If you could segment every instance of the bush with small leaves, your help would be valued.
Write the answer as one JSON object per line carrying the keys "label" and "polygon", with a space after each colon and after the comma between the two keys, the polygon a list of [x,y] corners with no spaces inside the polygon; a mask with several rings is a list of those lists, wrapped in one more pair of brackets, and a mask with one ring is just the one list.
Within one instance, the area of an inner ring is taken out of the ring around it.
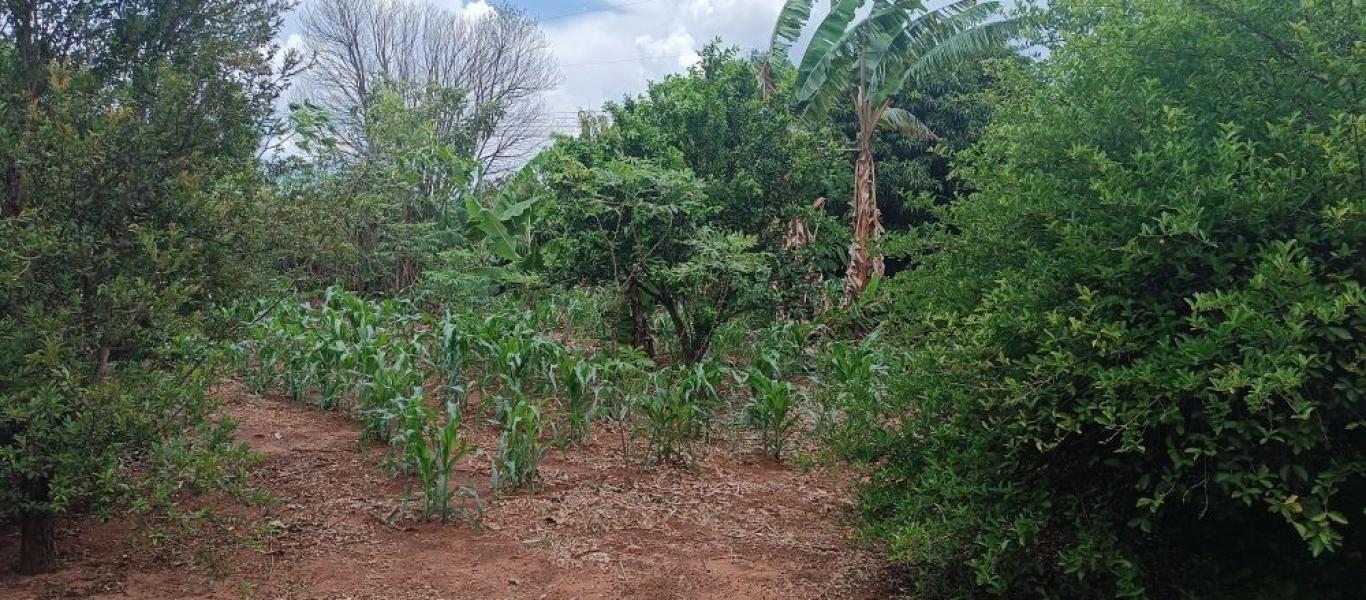
{"label": "bush with small leaves", "polygon": [[1053,0],[1048,35],[1059,42],[1044,63],[1002,67],[993,124],[954,169],[973,194],[930,210],[936,219],[914,237],[908,269],[884,284],[889,344],[906,358],[890,378],[893,400],[907,403],[860,496],[869,529],[914,571],[920,597],[1360,598],[1366,538],[1366,352],[1366,97],[1360,90],[1366,54],[1366,11],[1350,2]]}

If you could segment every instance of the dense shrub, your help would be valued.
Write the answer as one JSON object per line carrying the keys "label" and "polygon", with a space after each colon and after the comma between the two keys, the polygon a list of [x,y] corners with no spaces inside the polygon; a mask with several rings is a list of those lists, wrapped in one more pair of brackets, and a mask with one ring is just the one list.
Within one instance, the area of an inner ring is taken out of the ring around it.
{"label": "dense shrub", "polygon": [[1360,583],[1366,501],[1366,376],[1366,226],[1360,78],[1366,59],[1366,12],[1343,3],[1256,0],[1182,1],[1069,0],[1052,3],[1052,58],[1032,67],[1001,66],[1005,86],[991,128],[959,170],[975,193],[940,211],[941,224],[921,231],[914,267],[889,285],[897,331],[889,340],[910,349],[892,391],[911,409],[886,420],[901,425],[861,500],[872,533],[888,540],[926,595],[976,596],[987,592],[1025,597],[1346,597]]}
{"label": "dense shrub", "polygon": [[18,515],[23,533],[18,571],[43,572],[55,565],[55,516],[75,511],[145,505],[147,487],[165,501],[183,476],[204,483],[222,476],[215,456],[230,439],[209,417],[216,406],[205,397],[214,374],[200,334],[213,329],[205,308],[244,290],[252,279],[243,247],[257,177],[254,160],[261,122],[280,91],[265,46],[278,28],[284,3],[273,0],[209,0],[186,2],[130,2],[8,3],[0,12],[0,522]]}

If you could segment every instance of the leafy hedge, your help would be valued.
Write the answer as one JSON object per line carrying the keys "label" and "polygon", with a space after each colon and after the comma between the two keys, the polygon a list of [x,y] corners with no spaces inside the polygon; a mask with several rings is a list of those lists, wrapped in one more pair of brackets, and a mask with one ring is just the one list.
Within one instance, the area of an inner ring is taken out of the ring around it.
{"label": "leafy hedge", "polygon": [[1366,57],[1366,10],[1337,3],[1255,0],[1183,1],[1066,0],[1052,3],[1048,32],[1056,35],[1050,59],[1031,67],[1001,66],[1005,86],[987,137],[967,155],[959,173],[976,193],[941,211],[942,223],[917,234],[916,266],[889,285],[908,368],[892,385],[911,408],[861,499],[871,532],[889,541],[925,594],[970,597],[988,592],[1027,597],[1346,597],[1361,583],[1366,513],[1366,218],[1366,118],[1358,83]]}

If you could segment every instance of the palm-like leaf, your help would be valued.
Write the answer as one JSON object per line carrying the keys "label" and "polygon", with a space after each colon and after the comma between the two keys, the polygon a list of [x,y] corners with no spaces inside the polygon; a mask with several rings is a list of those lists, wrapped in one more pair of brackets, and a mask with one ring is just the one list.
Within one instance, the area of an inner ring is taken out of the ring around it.
{"label": "palm-like leaf", "polygon": [[900,93],[908,81],[915,81],[947,68],[954,63],[1004,45],[1020,34],[1019,22],[1012,20],[1005,20],[983,23],[999,10],[995,2],[984,2],[970,9],[943,19],[936,19],[917,34],[904,36],[907,48],[895,50],[915,58],[890,63],[869,99],[876,105]]}
{"label": "palm-like leaf", "polygon": [[930,141],[939,139],[922,121],[904,109],[892,107],[884,111],[879,122],[879,126],[894,129],[907,136],[912,138]]}
{"label": "palm-like leaf", "polygon": [[787,0],[780,12],[771,37],[769,52],[769,56],[771,60],[787,59],[787,53],[799,37],[806,24],[810,19],[815,0]]}
{"label": "palm-like leaf", "polygon": [[[988,18],[999,9],[995,1],[983,2],[979,0],[957,0],[932,11],[915,9],[902,12],[899,22],[888,19],[886,23],[875,23],[871,17],[868,24],[875,28],[870,35],[876,38],[866,43],[864,53],[869,72],[867,78],[868,87],[874,90],[888,90],[887,82],[891,81],[908,65],[918,61],[927,48],[933,48],[939,40]],[[900,88],[898,83],[894,95]]]}
{"label": "palm-like leaf", "polygon": [[[831,0],[831,10],[818,26],[803,56],[798,68],[798,90],[809,88],[816,89],[821,86],[831,72],[830,65],[835,55],[845,53],[851,45],[846,40],[853,30],[849,26],[854,19],[856,11],[864,4],[866,0]],[[810,95],[799,90],[799,97]]]}
{"label": "palm-like leaf", "polygon": [[867,2],[855,0],[835,1],[835,5],[816,31],[799,67],[796,91],[797,100],[813,113],[822,113],[847,98],[851,86],[857,81],[870,91],[867,99],[876,106],[898,93],[907,81],[921,77],[953,62],[1009,40],[1019,30],[1011,20],[981,25],[1000,11],[999,1],[959,0],[929,11],[922,0],[875,0],[869,17],[854,22],[855,12]]}

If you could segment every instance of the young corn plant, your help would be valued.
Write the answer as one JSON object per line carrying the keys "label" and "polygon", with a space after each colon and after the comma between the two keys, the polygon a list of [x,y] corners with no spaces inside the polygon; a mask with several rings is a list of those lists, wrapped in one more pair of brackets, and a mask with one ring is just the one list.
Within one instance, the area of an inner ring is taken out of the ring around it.
{"label": "young corn plant", "polygon": [[574,353],[563,353],[558,364],[558,384],[564,395],[564,405],[565,421],[568,426],[568,442],[580,445],[587,439],[592,421],[597,415],[598,408],[597,371],[598,367],[590,360]]}
{"label": "young corn plant", "polygon": [[699,401],[694,387],[679,383],[678,369],[668,369],[652,375],[649,393],[644,394],[635,408],[637,415],[637,428],[645,437],[647,444],[646,464],[665,463],[691,464],[694,453],[694,442],[706,433],[708,420],[706,409]]}
{"label": "young corn plant", "polygon": [[654,365],[652,361],[640,351],[630,347],[622,347],[601,359],[600,373],[606,400],[600,404],[599,412],[617,427],[620,437],[623,457],[630,460],[630,443],[633,435],[632,420],[635,415],[635,407],[643,403],[649,387],[649,371]]}
{"label": "young corn plant", "polygon": [[310,334],[305,323],[301,321],[286,323],[281,333],[284,344],[281,360],[281,378],[286,392],[293,401],[304,402],[315,381],[317,368],[310,350]]}
{"label": "young corn plant", "polygon": [[514,390],[507,411],[502,415],[500,432],[492,472],[492,485],[496,491],[505,491],[520,488],[535,482],[539,475],[539,466],[546,450],[540,439],[543,427],[541,412],[538,406],[519,391]]}
{"label": "young corn plant", "polygon": [[478,493],[470,486],[452,487],[452,477],[457,463],[472,450],[462,431],[462,419],[458,406],[452,402],[446,403],[445,418],[441,419],[421,401],[406,403],[402,416],[403,426],[401,437],[404,457],[409,466],[417,475],[422,489],[423,501],[422,520],[439,518],[442,524],[448,523],[452,515],[462,512],[467,519],[474,521],[474,515],[467,510],[454,507],[452,502],[460,497],[473,498],[477,510],[479,506]]}
{"label": "young corn plant", "polygon": [[466,381],[466,371],[470,362],[472,339],[463,330],[463,324],[448,312],[445,317],[439,322],[435,340],[435,363],[444,380],[443,388],[445,397],[450,401],[457,401],[462,412],[466,409],[466,403],[468,388]]}
{"label": "young corn plant", "polygon": [[861,343],[842,341],[832,343],[827,349],[817,391],[818,405],[818,421],[836,451],[847,454],[854,448],[865,448],[869,445],[862,442],[885,433],[880,424],[880,416],[884,410],[884,400],[880,383],[887,368],[873,349],[876,337],[870,336]]}
{"label": "young corn plant", "polygon": [[751,391],[751,401],[742,415],[743,424],[760,432],[762,444],[766,452],[776,460],[781,460],[783,450],[790,432],[797,423],[798,419],[794,404],[795,388],[790,382],[770,376],[760,369],[752,369],[746,374]]}
{"label": "young corn plant", "polygon": [[755,359],[774,363],[782,373],[797,373],[809,371],[808,351],[811,339],[818,329],[815,324],[786,321],[765,330],[766,341],[760,345],[763,349]]}
{"label": "young corn plant", "polygon": [[393,439],[406,403],[422,398],[424,374],[414,360],[412,349],[400,339],[396,339],[387,349],[376,352],[362,368],[363,392],[358,400],[357,412],[363,424],[362,444],[372,440],[389,441]]}
{"label": "young corn plant", "polygon": [[529,336],[518,335],[510,332],[493,342],[493,374],[498,378],[500,385],[510,390],[522,391],[530,373],[532,354],[531,340]]}
{"label": "young corn plant", "polygon": [[720,362],[713,360],[703,360],[680,370],[677,375],[675,385],[681,388],[697,412],[697,417],[701,423],[700,434],[704,442],[710,441],[710,435],[716,418],[722,411],[725,401],[721,395],[721,384],[729,367],[723,368]]}
{"label": "young corn plant", "polygon": [[318,320],[311,352],[316,368],[316,378],[319,391],[319,407],[325,410],[335,409],[339,406],[350,384],[349,370],[355,355],[349,342],[350,335],[346,328],[346,318],[326,305]]}
{"label": "young corn plant", "polygon": [[274,329],[267,324],[263,324],[254,328],[247,351],[250,355],[246,360],[243,372],[243,382],[253,393],[261,394],[275,387],[278,381],[277,366],[279,362],[279,344],[276,339]]}

